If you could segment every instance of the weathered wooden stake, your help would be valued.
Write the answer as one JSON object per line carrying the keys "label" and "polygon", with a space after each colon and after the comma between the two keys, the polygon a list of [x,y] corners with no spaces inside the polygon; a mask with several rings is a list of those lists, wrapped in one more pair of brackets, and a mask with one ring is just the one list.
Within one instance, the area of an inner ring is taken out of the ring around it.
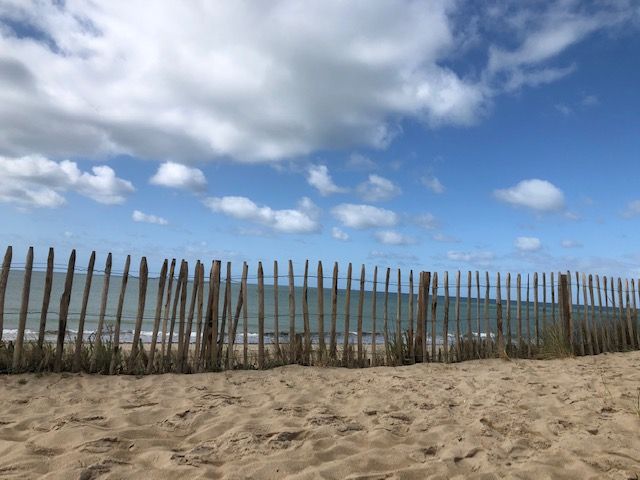
{"label": "weathered wooden stake", "polygon": [[95,250],[91,254],[87,269],[87,271],[79,321],[78,328],[78,332],[76,338],[73,369],[76,372],[80,370],[81,366],[81,362],[82,346],[84,334],[84,327],[89,297],[90,292],[95,261]]}
{"label": "weathered wooden stake", "polygon": [[264,304],[264,278],[262,262],[258,262],[258,338],[258,369],[264,369],[265,364],[264,361],[264,321],[265,317]]}
{"label": "weathered wooden stake", "polygon": [[358,304],[357,332],[357,350],[358,366],[363,368],[364,364],[363,339],[363,317],[364,297],[365,275],[365,268],[364,263],[361,268],[360,281],[360,286]]}
{"label": "weathered wooden stake", "polygon": [[[91,361],[91,366],[90,368],[91,372],[95,372],[96,367],[97,357],[102,348],[102,339],[104,323],[110,283],[110,278],[112,266],[112,254],[109,252],[105,265],[105,269],[103,277],[103,287],[101,297],[101,301],[95,340],[95,354]],[[41,329],[42,335],[38,337],[44,339],[44,332],[42,328],[42,321],[41,323]]]}
{"label": "weathered wooden stake", "polygon": [[321,361],[322,361],[325,355],[325,338],[324,315],[324,301],[323,278],[323,271],[322,262],[319,260],[317,268],[317,312],[318,334],[319,349],[318,356]]}
{"label": "weathered wooden stake", "polygon": [[308,301],[308,269],[309,263],[307,259],[305,263],[303,281],[302,302],[303,318],[304,340],[304,347],[303,356],[304,360],[307,365],[311,365],[311,340],[310,323]]}
{"label": "weathered wooden stake", "polygon": [[460,299],[461,289],[460,284],[461,276],[461,272],[458,270],[456,274],[456,300],[455,304],[456,326],[456,340],[455,344],[456,350],[456,361],[461,361],[461,346],[460,341],[461,337],[460,318]]}
{"label": "weathered wooden stake", "polygon": [[336,261],[334,264],[332,278],[331,301],[332,306],[331,315],[330,342],[330,356],[333,360],[337,358],[337,343],[336,336],[337,324],[336,326],[337,318],[337,292],[338,288],[337,284],[338,280],[338,264]]}
{"label": "weathered wooden stake", "polygon": [[422,360],[424,364],[428,361],[427,342],[427,335],[429,296],[429,291],[431,280],[431,272],[424,272],[424,286],[423,297],[424,295],[423,304],[424,313],[423,318],[423,327],[422,350]]}
{"label": "weathered wooden stake", "polygon": [[12,365],[13,371],[18,371],[20,368],[22,360],[24,337],[28,310],[33,263],[33,255],[34,257],[33,247],[29,247],[26,259],[23,281],[23,286],[19,319],[18,328],[13,355],[13,361]]}
{"label": "weathered wooden stake", "polygon": [[139,285],[138,306],[134,333],[129,362],[129,372],[132,372],[136,362],[138,354],[138,346],[140,338],[142,323],[144,315],[144,311],[146,300],[146,294],[148,278],[148,269],[146,257],[142,257],[141,259],[139,275]]}
{"label": "weathered wooden stake", "polygon": [[294,279],[293,264],[290,259],[288,265],[289,287],[289,294],[288,298],[289,306],[289,353],[290,363],[296,363],[297,359],[295,328],[295,292]]}
{"label": "weathered wooden stake", "polygon": [[448,335],[449,327],[448,329],[449,317],[449,290],[448,275],[448,271],[444,271],[444,308],[443,331],[443,340],[444,360],[447,364],[450,360],[449,355],[449,339]]}
{"label": "weathered wooden stake", "polygon": [[152,337],[146,368],[146,373],[149,374],[153,373],[154,369],[154,361],[157,342],[160,326],[160,322],[162,314],[162,306],[166,281],[168,265],[168,261],[166,258],[163,263],[158,281],[158,288],[156,300],[156,304]]}
{"label": "weathered wooden stake", "polygon": [[414,340],[414,293],[413,270],[410,270],[409,277],[409,287],[408,310],[408,333],[407,337],[408,345],[408,352],[411,363],[415,363]]}
{"label": "weathered wooden stake", "polygon": [[506,312],[507,310],[506,320],[507,324],[506,329],[506,345],[505,350],[508,356],[511,354],[512,346],[512,335],[511,320],[512,316],[511,307],[511,275],[508,271],[506,279]]}
{"label": "weathered wooden stake", "polygon": [[[47,263],[47,268],[45,277],[45,281],[42,304],[41,310],[38,340],[37,344],[39,349],[42,349],[46,330],[46,324],[53,280],[54,260],[54,248],[49,248]],[[0,332],[0,339],[2,334]]]}
{"label": "weathered wooden stake", "polygon": [[522,283],[521,274],[518,273],[516,280],[516,291],[517,295],[516,304],[517,326],[517,332],[518,356],[522,355],[523,340],[522,335],[522,305],[521,296]]}
{"label": "weathered wooden stake", "polygon": [[349,262],[347,272],[347,282],[345,296],[345,305],[344,328],[343,351],[343,366],[349,366],[349,337],[350,331],[349,327],[350,319],[350,298],[351,294],[352,272],[352,264]]}
{"label": "weathered wooden stake", "polygon": [[199,259],[197,260],[194,271],[192,289],[187,318],[187,322],[184,334],[183,347],[182,353],[180,357],[180,368],[181,372],[185,371],[189,362],[189,351],[191,340],[191,335],[193,327],[193,322],[196,311],[196,305],[199,289],[200,291],[200,272],[203,267]]}
{"label": "weathered wooden stake", "polygon": [[503,357],[506,355],[504,343],[503,332],[503,314],[502,309],[501,286],[501,277],[499,272],[497,272],[496,281],[496,316],[497,344],[498,352],[499,356]]}
{"label": "weathered wooden stake", "polygon": [[403,365],[402,350],[402,338],[401,315],[402,292],[401,283],[401,271],[398,267],[397,276],[397,287],[396,310],[396,360],[398,365]]}
{"label": "weathered wooden stake", "polygon": [[0,341],[2,341],[3,332],[4,324],[4,310],[6,287],[8,279],[12,257],[12,247],[8,246],[6,250],[2,265],[2,270],[0,273]]}
{"label": "weathered wooden stake", "polygon": [[218,342],[219,320],[220,281],[221,279],[221,261],[215,259],[213,269],[213,280],[212,295],[209,301],[211,302],[211,325],[210,334],[211,356],[211,366],[214,370],[217,369],[219,356]]}
{"label": "weathered wooden stake", "polygon": [[[130,255],[127,255],[121,282],[121,286],[118,304],[116,314],[116,320],[114,328],[114,333],[113,348],[109,370],[109,374],[112,375],[115,373],[116,365],[119,359],[120,355],[119,340],[120,342],[120,330],[125,296],[129,273],[131,259]],[[62,347],[63,341],[61,342],[59,336],[59,346],[60,354],[62,354]],[[74,264],[75,266],[75,251],[72,253]],[[59,335],[62,330],[62,318],[59,330]],[[71,286],[71,281],[69,284],[69,296],[70,298]],[[66,329],[66,314],[65,316],[65,331]]]}
{"label": "weathered wooden stake", "polygon": [[437,360],[436,351],[436,338],[437,310],[438,288],[438,276],[437,272],[433,272],[432,287],[432,293],[431,316],[431,361],[434,362]]}
{"label": "weathered wooden stake", "polygon": [[373,279],[372,302],[372,329],[371,352],[372,358],[371,362],[372,366],[376,366],[377,362],[376,354],[377,334],[376,328],[377,314],[377,276],[378,268],[376,265],[374,268]]}
{"label": "weathered wooden stake", "polygon": [[388,320],[388,296],[389,290],[390,272],[390,268],[387,268],[386,272],[385,285],[384,301],[383,324],[383,328],[385,355],[385,366],[390,364],[389,356],[390,358],[389,343]]}
{"label": "weathered wooden stake", "polygon": [[274,317],[273,321],[275,349],[275,354],[278,360],[281,360],[280,342],[279,335],[279,305],[278,282],[278,262],[274,260],[273,269],[273,280],[274,302]]}
{"label": "weathered wooden stake", "polygon": [[170,267],[168,278],[167,294],[166,299],[164,310],[164,314],[162,330],[161,355],[161,360],[164,362],[165,355],[166,351],[167,329],[169,319],[171,303],[172,291],[174,276],[176,261],[175,257],[171,262]]}
{"label": "weathered wooden stake", "polygon": [[58,334],[56,354],[54,368],[55,372],[60,372],[62,367],[63,351],[67,325],[68,312],[72,289],[76,257],[76,252],[74,248],[72,251],[69,259],[64,289],[60,302]]}

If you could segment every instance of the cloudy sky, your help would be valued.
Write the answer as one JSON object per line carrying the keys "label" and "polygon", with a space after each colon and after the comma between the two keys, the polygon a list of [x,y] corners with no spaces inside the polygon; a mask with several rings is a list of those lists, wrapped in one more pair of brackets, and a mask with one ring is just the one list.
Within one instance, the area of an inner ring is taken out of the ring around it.
{"label": "cloudy sky", "polygon": [[42,261],[50,245],[65,255],[74,246],[83,260],[93,248],[100,253],[147,255],[157,264],[166,256],[239,261],[304,259],[412,267],[416,269],[565,270],[640,275],[640,1],[534,2],[413,1],[223,2],[170,1],[36,2],[0,0],[0,241],[14,246],[18,258],[33,244]]}

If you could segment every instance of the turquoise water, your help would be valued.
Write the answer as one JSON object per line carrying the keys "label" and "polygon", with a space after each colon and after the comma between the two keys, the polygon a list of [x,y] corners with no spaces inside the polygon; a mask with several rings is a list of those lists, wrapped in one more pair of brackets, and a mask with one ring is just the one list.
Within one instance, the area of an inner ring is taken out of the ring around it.
{"label": "turquoise water", "polygon": [[[491,298],[485,314],[484,287],[482,287],[480,303],[473,297],[470,302],[463,298],[460,302],[460,314],[461,334],[466,333],[468,306],[471,312],[472,333],[485,335],[485,315],[489,317],[491,332],[496,333],[496,302]],[[19,270],[10,271],[6,292],[3,337],[6,341],[16,337],[23,282],[23,272]],[[26,336],[30,339],[37,338],[42,307],[45,274],[41,271],[34,271],[32,275],[26,330]],[[137,313],[139,281],[130,275],[126,291],[121,326],[121,341],[125,342],[131,340]],[[91,287],[85,324],[85,336],[91,335],[97,326],[104,276],[94,273]],[[55,272],[46,328],[48,337],[55,338],[58,326],[58,315],[65,277],[65,273]],[[69,334],[74,335],[77,331],[86,276],[80,273],[75,273],[67,326]],[[152,334],[158,285],[158,279],[149,279],[142,328],[142,341],[149,341]],[[288,278],[280,278],[278,296],[279,316],[277,320],[282,341],[286,341],[289,330]],[[258,294],[256,284],[249,283],[248,288],[248,327],[250,343],[258,343]],[[275,299],[273,285],[264,285],[265,323],[265,342],[272,342],[276,319],[274,313]],[[106,327],[114,325],[122,277],[111,275],[105,323]],[[369,290],[365,290],[363,302],[363,319],[364,343],[372,342],[373,319],[372,315],[373,293]],[[350,341],[354,341],[357,328],[359,295],[359,280],[352,283],[349,321]],[[336,330],[341,343],[346,315],[346,290],[339,288],[337,298]],[[308,287],[309,320],[312,333],[317,340],[318,325],[317,308],[318,292],[316,288]],[[303,331],[304,319],[302,309],[303,299],[302,278],[296,278],[295,301],[296,308],[295,323],[296,334]],[[380,290],[385,287],[379,283],[377,289],[376,342],[382,342],[385,296]],[[331,324],[331,278],[324,278],[324,330],[328,337]],[[527,306],[525,288],[522,292],[523,304],[522,308],[523,336],[527,333],[526,318],[529,311],[529,330],[533,337],[535,330],[533,301]],[[440,286],[437,302],[436,328],[438,342],[442,342],[445,298],[444,291]],[[393,333],[396,329],[397,292],[388,292],[388,329]],[[401,298],[401,330],[406,331],[409,326],[409,293],[402,293]],[[455,289],[450,286],[449,319],[449,335],[455,334],[456,324]],[[539,307],[539,324],[541,329],[545,309],[547,321],[552,321],[554,309],[551,304],[544,305],[540,302]],[[516,335],[516,319],[515,290],[511,292],[511,324],[512,336]],[[234,281],[231,288],[232,308],[234,313],[240,286],[239,282]],[[414,296],[414,331],[417,317],[417,287]],[[503,320],[505,333],[507,316],[506,303],[503,299]],[[429,305],[427,335],[431,334],[431,305]],[[242,315],[237,330],[238,340],[242,340]],[[192,283],[188,283],[187,310],[191,296]],[[574,305],[574,313],[580,313],[581,307]],[[222,315],[223,303],[221,294],[220,307],[220,319]],[[175,294],[176,283],[174,280],[172,298]],[[205,284],[205,305],[208,288]],[[369,282],[365,288],[369,289],[373,286]],[[547,290],[547,298],[551,299],[551,293]],[[555,317],[560,315],[555,307]],[[315,284],[315,277],[308,280]],[[507,297],[503,287],[502,296]],[[476,293],[475,284],[472,293]],[[466,294],[466,287],[461,291]]]}

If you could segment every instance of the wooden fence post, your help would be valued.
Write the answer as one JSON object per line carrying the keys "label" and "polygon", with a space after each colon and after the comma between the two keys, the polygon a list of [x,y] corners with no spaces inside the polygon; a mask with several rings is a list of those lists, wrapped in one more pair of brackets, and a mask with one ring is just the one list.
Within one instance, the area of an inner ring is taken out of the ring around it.
{"label": "wooden fence post", "polygon": [[[40,320],[37,348],[42,349],[46,330],[46,323],[53,281],[54,259],[54,249],[50,247],[47,262],[47,266],[41,311]],[[1,339],[1,332],[0,337]]]}
{"label": "wooden fence post", "polygon": [[303,281],[302,301],[303,319],[304,343],[303,355],[304,361],[307,365],[311,365],[311,358],[312,354],[311,349],[311,339],[310,324],[308,302],[308,270],[309,262],[307,258],[305,262]]}
{"label": "wooden fence post", "polygon": [[390,355],[389,348],[388,316],[388,298],[389,290],[390,272],[390,268],[387,268],[386,273],[385,282],[384,305],[383,324],[383,328],[385,355],[385,365],[389,365],[389,359]]}
{"label": "wooden fence post", "polygon": [[426,363],[428,358],[427,345],[427,339],[426,341],[427,333],[428,316],[429,308],[429,292],[431,280],[431,272],[424,272],[424,289],[423,293],[424,311],[423,321],[422,354],[422,359],[423,363]]}
{"label": "wooden fence post", "polygon": [[6,288],[7,283],[9,274],[12,257],[12,247],[8,246],[6,250],[2,265],[2,270],[0,273],[0,341],[2,341],[4,322],[4,308]]}
{"label": "wooden fence post", "polygon": [[351,293],[352,271],[352,264],[349,262],[347,272],[347,281],[346,290],[345,305],[344,328],[343,351],[343,365],[347,368],[349,365],[349,335],[350,331],[349,327],[350,319],[350,299]]}
{"label": "wooden fence post", "polygon": [[496,285],[496,315],[497,343],[498,353],[500,357],[505,357],[505,350],[503,334],[503,314],[502,309],[501,286],[501,277],[499,272],[497,272]]}
{"label": "wooden fence post", "polygon": [[273,336],[275,343],[275,354],[277,359],[281,360],[280,340],[279,337],[280,336],[279,329],[279,300],[278,285],[279,281],[278,274],[278,262],[274,260],[273,267],[273,276],[274,310],[274,314],[273,325],[274,331]]}
{"label": "wooden fence post", "polygon": [[456,361],[459,362],[461,361],[461,346],[460,341],[461,337],[460,316],[460,301],[461,289],[460,285],[461,277],[461,272],[458,270],[456,273],[456,301],[455,305],[456,327],[456,340],[455,344],[456,350]]}
{"label": "wooden fence post", "polygon": [[85,281],[85,285],[78,326],[78,330],[76,338],[74,358],[73,369],[76,372],[80,370],[81,366],[81,362],[82,346],[84,338],[84,327],[90,292],[95,261],[95,250],[91,254],[87,269],[87,273]]}
{"label": "wooden fence post", "polygon": [[[91,360],[91,364],[90,368],[91,372],[95,372],[96,368],[97,358],[102,348],[102,337],[108,297],[110,282],[110,278],[112,266],[112,254],[108,252],[103,278],[103,285],[101,297],[101,301],[95,340],[95,352],[93,357]],[[44,332],[42,328],[42,322],[41,324],[41,337],[44,338]]]}
{"label": "wooden fence post", "polygon": [[401,316],[401,303],[402,299],[401,278],[401,271],[398,267],[397,278],[397,287],[396,310],[396,355],[398,364],[403,365],[402,348],[402,339]]}
{"label": "wooden fence post", "polygon": [[357,351],[358,367],[364,367],[363,346],[363,315],[364,297],[365,275],[365,267],[362,263],[360,278],[360,286],[358,302],[357,332]]}
{"label": "wooden fence post", "polygon": [[145,306],[146,302],[146,294],[148,278],[148,269],[146,257],[142,256],[140,264],[138,292],[138,303],[136,320],[133,339],[131,347],[131,351],[129,361],[129,372],[132,372],[138,356],[138,351]]}
{"label": "wooden fence post", "polygon": [[409,287],[408,310],[408,333],[407,337],[408,349],[408,354],[410,359],[410,363],[415,363],[414,340],[414,291],[413,270],[410,270],[409,275]]}
{"label": "wooden fence post", "polygon": [[376,354],[377,334],[376,329],[377,313],[376,308],[377,310],[377,276],[378,268],[379,267],[375,266],[373,276],[372,304],[372,330],[371,353],[372,357],[371,364],[372,366],[376,366],[377,362]]}
{"label": "wooden fence post", "polygon": [[210,339],[211,351],[211,365],[212,369],[217,370],[219,353],[218,348],[219,309],[220,282],[221,274],[221,260],[215,260],[213,270],[213,282],[212,295],[209,300],[211,303],[211,328],[210,333],[211,341]]}
{"label": "wooden fence post", "polygon": [[157,343],[157,338],[159,333],[160,321],[162,314],[162,305],[166,280],[168,265],[168,260],[165,259],[162,266],[160,274],[157,296],[153,330],[149,355],[146,367],[146,374],[152,374],[153,370],[155,351]]}
{"label": "wooden fence post", "polygon": [[317,268],[317,312],[318,334],[319,351],[318,354],[319,360],[322,362],[324,358],[326,346],[325,345],[324,311],[324,301],[323,278],[323,271],[322,262],[319,260]]}
{"label": "wooden fence post", "polygon": [[172,291],[176,261],[175,257],[171,262],[168,277],[167,293],[165,305],[164,310],[164,314],[162,330],[161,353],[161,361],[164,362],[165,351],[166,347],[167,335],[167,326],[169,319],[171,303]]}
{"label": "wooden fence post", "polygon": [[331,318],[330,341],[330,347],[329,352],[330,356],[334,361],[337,357],[337,340],[336,336],[337,324],[337,292],[338,288],[337,284],[338,272],[338,264],[336,261],[334,264],[332,276],[331,305],[332,303]]}
{"label": "wooden fence post", "polygon": [[198,260],[197,260],[194,271],[191,298],[190,300],[186,326],[184,334],[183,349],[180,359],[180,371],[184,372],[185,368],[189,363],[189,354],[190,342],[193,325],[193,321],[196,311],[196,305],[198,293],[200,286],[200,272],[204,265]]}
{"label": "wooden fence post", "polygon": [[72,289],[76,257],[76,252],[74,248],[72,251],[69,259],[64,289],[60,302],[58,334],[56,354],[54,368],[55,372],[60,372],[62,368],[63,353],[67,324],[68,312]]}
{"label": "wooden fence post", "polygon": [[444,362],[449,364],[449,341],[448,336],[449,328],[449,292],[448,271],[444,271],[444,309],[443,332],[443,340]]}
{"label": "wooden fence post", "polygon": [[[109,375],[114,375],[117,361],[120,354],[119,347],[120,331],[124,301],[128,279],[131,256],[127,255],[123,272],[120,293],[116,315],[116,321],[114,329],[114,333],[113,348],[109,370]],[[62,352],[61,347],[59,352]],[[75,256],[74,261],[75,263]],[[66,318],[65,323],[66,325]]]}
{"label": "wooden fence post", "polygon": [[26,325],[28,310],[33,263],[33,247],[29,247],[26,259],[23,282],[23,286],[18,328],[13,355],[13,371],[18,371],[21,365],[24,337],[24,333]]}
{"label": "wooden fence post", "polygon": [[262,262],[258,262],[258,277],[257,279],[258,283],[257,288],[258,286],[258,369],[264,369],[264,320],[265,316],[264,309],[264,278]]}
{"label": "wooden fence post", "polygon": [[289,289],[288,304],[289,302],[289,359],[292,364],[297,362],[297,344],[295,334],[295,322],[296,318],[295,311],[295,297],[294,274],[292,260],[289,260],[288,265]]}
{"label": "wooden fence post", "polygon": [[438,273],[434,271],[432,281],[432,294],[431,317],[431,361],[433,362],[437,361],[436,346],[436,338],[437,332],[436,328],[437,324],[437,310],[438,288]]}
{"label": "wooden fence post", "polygon": [[571,308],[570,310],[571,297],[568,286],[568,275],[561,274],[559,280],[560,291],[559,300],[561,302],[560,309],[560,314],[563,321],[563,331],[565,336],[565,340],[569,346],[572,345],[571,324]]}

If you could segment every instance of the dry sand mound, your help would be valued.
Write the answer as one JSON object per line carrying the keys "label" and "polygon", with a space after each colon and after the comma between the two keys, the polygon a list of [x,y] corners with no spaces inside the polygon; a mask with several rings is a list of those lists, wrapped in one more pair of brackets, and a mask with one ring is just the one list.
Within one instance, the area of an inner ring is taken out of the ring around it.
{"label": "dry sand mound", "polygon": [[514,361],[488,360],[449,365],[435,364],[353,370],[290,366],[267,371],[243,371],[195,375],[168,375],[137,378],[77,375],[5,376],[0,379],[0,478],[150,478],[251,478],[422,479],[426,478],[635,479],[640,475],[640,412],[637,405],[640,385],[640,352],[548,361]]}

